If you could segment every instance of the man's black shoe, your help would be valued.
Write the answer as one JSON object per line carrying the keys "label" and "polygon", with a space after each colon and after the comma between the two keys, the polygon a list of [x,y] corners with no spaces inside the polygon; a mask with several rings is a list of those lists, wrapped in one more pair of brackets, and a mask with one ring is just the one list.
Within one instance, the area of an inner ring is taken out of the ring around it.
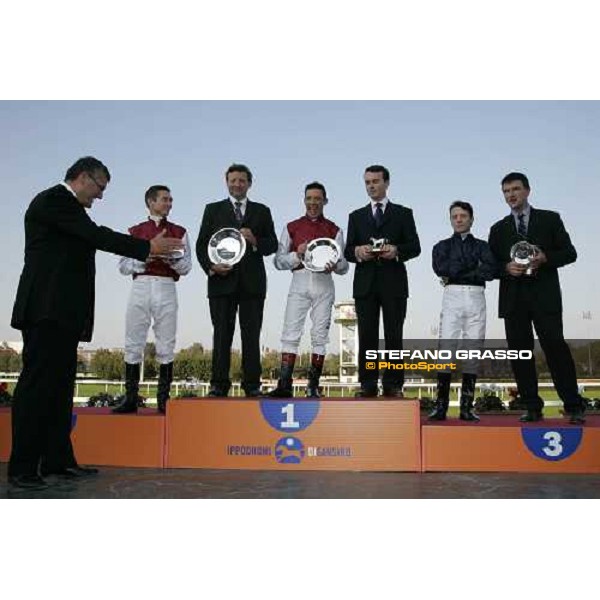
{"label": "man's black shoe", "polygon": [[578,409],[568,413],[570,418],[569,419],[569,424],[584,424],[586,419],[584,415],[585,411],[584,409]]}
{"label": "man's black shoe", "polygon": [[383,396],[385,397],[400,398],[404,398],[404,395],[401,387],[385,387],[384,385],[383,390]]}
{"label": "man's black shoe", "polygon": [[98,468],[86,466],[79,465],[70,469],[75,471],[82,477],[94,476],[99,474]]}
{"label": "man's black shoe", "polygon": [[293,398],[294,394],[293,393],[293,387],[282,387],[278,385],[278,386],[267,394],[267,397],[274,398]]}
{"label": "man's black shoe", "polygon": [[218,388],[214,387],[216,388],[211,388],[211,389],[208,394],[208,397],[227,397],[229,392],[227,390],[220,388]]}
{"label": "man's black shoe", "polygon": [[123,400],[120,404],[113,408],[111,412],[114,414],[126,414],[137,413],[138,405],[137,396],[134,398],[125,396]]}
{"label": "man's black shoe", "polygon": [[365,387],[363,386],[355,393],[355,397],[360,398],[372,398],[377,397],[377,388],[375,387]]}
{"label": "man's black shoe", "polygon": [[261,395],[261,388],[259,387],[251,387],[253,388],[249,388],[245,389],[245,396],[248,397],[260,397]]}
{"label": "man's black shoe", "polygon": [[46,489],[50,486],[43,478],[38,475],[14,475],[8,477],[8,482],[11,487],[34,491],[35,490],[42,490]]}
{"label": "man's black shoe", "polygon": [[519,422],[537,422],[543,420],[543,412],[540,410],[534,410],[528,409],[526,413],[520,417]]}
{"label": "man's black shoe", "polygon": [[89,477],[97,475],[99,472],[97,468],[92,467],[78,466],[73,467],[67,467],[51,471],[43,471],[44,475],[54,475],[62,478],[69,479],[76,479]]}

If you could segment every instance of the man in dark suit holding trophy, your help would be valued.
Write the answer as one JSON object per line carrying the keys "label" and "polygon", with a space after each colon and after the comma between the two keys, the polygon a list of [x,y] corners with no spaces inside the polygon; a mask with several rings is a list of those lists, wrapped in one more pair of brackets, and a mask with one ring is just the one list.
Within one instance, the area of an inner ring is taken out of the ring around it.
{"label": "man in dark suit holding trophy", "polygon": [[[408,294],[408,283],[405,262],[418,256],[421,251],[419,239],[411,209],[392,202],[387,198],[390,176],[388,169],[380,165],[371,165],[365,170],[364,177],[366,189],[371,201],[368,205],[353,212],[349,215],[348,233],[345,257],[350,262],[356,263],[353,284],[353,295],[355,302],[358,325],[359,347],[359,378],[361,385],[357,397],[376,397],[378,393],[378,370],[366,368],[365,351],[378,349],[380,312],[383,316],[385,344],[387,350],[402,350],[404,325]],[[387,369],[382,377],[383,395],[389,397],[402,397],[402,389],[404,382],[404,371]]]}
{"label": "man in dark suit holding trophy", "polygon": [[[527,177],[521,173],[508,173],[501,182],[504,197],[511,210],[510,214],[492,226],[489,236],[489,245],[500,266],[499,317],[504,319],[507,342],[510,349],[534,350],[533,326],[545,355],[555,388],[573,424],[584,423],[585,404],[578,391],[574,361],[563,334],[561,287],[557,269],[576,261],[577,254],[559,214],[552,211],[533,208],[528,202],[530,187]],[[527,411],[520,419],[524,422],[534,422],[543,419],[543,401],[538,393],[538,382],[534,358],[527,360],[512,360],[512,366],[520,397],[527,407]],[[518,256],[516,244],[525,250],[525,258]],[[528,259],[527,245],[522,242],[530,243]]]}
{"label": "man in dark suit holding trophy", "polygon": [[[263,204],[249,200],[246,195],[252,184],[252,173],[246,165],[232,164],[225,175],[229,198],[206,205],[196,247],[197,259],[208,277],[208,294],[213,331],[213,345],[211,387],[209,397],[227,397],[232,382],[229,375],[232,343],[238,309],[242,344],[242,386],[247,397],[257,397],[260,393],[261,379],[260,338],[266,289],[266,273],[263,259],[277,250],[278,243],[270,210]],[[224,228],[237,228],[247,243],[244,255],[236,265],[214,263],[209,256],[208,245],[214,233]]]}

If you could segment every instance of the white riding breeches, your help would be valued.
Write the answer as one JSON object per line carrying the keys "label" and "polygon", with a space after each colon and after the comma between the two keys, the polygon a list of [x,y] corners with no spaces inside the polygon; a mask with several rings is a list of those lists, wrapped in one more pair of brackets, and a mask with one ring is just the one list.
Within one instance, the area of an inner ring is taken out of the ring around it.
{"label": "white riding breeches", "polygon": [[167,364],[173,362],[176,339],[178,301],[175,282],[172,278],[147,275],[142,275],[133,280],[126,313],[125,362],[132,364],[137,364],[141,363],[150,325],[153,324],[156,348],[156,358],[160,364]]}
{"label": "white riding breeches", "polygon": [[[444,289],[439,331],[439,349],[455,351],[459,348],[469,350],[480,350],[483,346],[486,328],[486,311],[485,288],[481,286],[463,285],[448,285]],[[463,360],[463,372],[477,374],[478,370],[478,360]]]}
{"label": "white riding breeches", "polygon": [[310,334],[311,338],[312,352],[321,355],[326,355],[326,346],[329,340],[329,331],[331,320],[331,313],[335,298],[335,289],[331,274],[313,272],[305,269],[293,272],[287,300],[281,339],[282,352],[297,354],[307,314],[309,310],[312,323]]}

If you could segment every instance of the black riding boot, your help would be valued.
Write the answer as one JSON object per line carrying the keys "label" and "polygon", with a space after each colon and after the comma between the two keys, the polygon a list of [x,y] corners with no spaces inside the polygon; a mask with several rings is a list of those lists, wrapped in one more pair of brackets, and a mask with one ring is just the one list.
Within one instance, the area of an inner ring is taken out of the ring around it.
{"label": "black riding boot", "polygon": [[476,374],[463,373],[462,386],[460,402],[460,410],[459,419],[467,421],[480,421],[479,417],[473,412],[473,407],[475,391],[475,386],[477,378]]}
{"label": "black riding boot", "polygon": [[173,362],[166,364],[161,364],[159,370],[159,377],[157,389],[157,407],[159,412],[164,414],[166,411],[166,404],[170,396],[170,389],[173,378]]}
{"label": "black riding boot", "polygon": [[319,386],[320,378],[322,373],[325,355],[312,354],[311,361],[311,366],[308,373],[308,380],[305,393],[307,398],[320,398]]}
{"label": "black riding boot", "polygon": [[276,388],[267,394],[268,397],[275,398],[289,398],[293,397],[293,381],[292,377],[295,364],[296,354],[290,353],[282,353],[280,369],[280,375],[277,386]]}
{"label": "black riding boot", "polygon": [[451,373],[440,372],[437,376],[437,390],[436,407],[428,416],[428,420],[437,421],[441,421],[446,420],[446,418],[449,402],[451,379]]}
{"label": "black riding boot", "polygon": [[124,400],[116,407],[111,412],[119,414],[133,413],[137,412],[138,404],[139,385],[140,373],[140,364],[134,364],[126,363],[125,382],[125,388],[126,392]]}

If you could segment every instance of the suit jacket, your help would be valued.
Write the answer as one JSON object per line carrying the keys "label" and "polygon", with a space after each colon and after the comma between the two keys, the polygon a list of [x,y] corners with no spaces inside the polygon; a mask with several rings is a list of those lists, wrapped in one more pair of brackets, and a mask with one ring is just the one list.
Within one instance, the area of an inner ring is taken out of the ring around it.
{"label": "suit jacket", "polygon": [[95,224],[73,194],[62,185],[57,185],[40,193],[32,200],[25,214],[25,253],[23,270],[20,277],[11,323],[14,328],[23,329],[45,319],[56,321],[63,327],[75,331],[81,341],[91,341],[93,330],[95,291],[95,253],[97,249],[142,260],[146,259],[150,251],[150,243]]}
{"label": "suit jacket", "polygon": [[[372,212],[371,204],[352,212],[349,217],[347,242],[345,252],[347,261],[356,263],[353,284],[353,298],[364,297],[375,291],[377,283],[385,282],[386,289],[392,297],[408,297],[409,293],[405,262],[419,255],[421,251],[420,243],[411,209],[388,202],[381,227],[377,228]],[[398,260],[381,260],[358,262],[355,256],[355,247],[370,243],[371,238],[387,238],[389,243],[398,246]]]}
{"label": "suit jacket", "polygon": [[499,317],[504,318],[519,310],[518,297],[521,286],[526,286],[537,309],[547,313],[562,312],[561,290],[558,273],[558,268],[574,262],[578,256],[558,212],[531,208],[526,240],[540,248],[547,256],[547,263],[543,264],[534,276],[513,277],[506,273],[505,266],[511,261],[510,250],[515,243],[524,239],[517,233],[515,220],[512,214],[492,225],[489,236],[489,245],[501,268],[499,299]]}
{"label": "suit jacket", "polygon": [[[263,257],[273,254],[277,249],[278,243],[270,210],[266,205],[248,200],[243,220],[241,226],[236,219],[232,203],[229,198],[206,205],[196,246],[196,252],[199,263],[208,276],[207,294],[209,298],[238,293],[265,298],[266,294],[266,274]],[[244,257],[236,264],[228,275],[224,276],[210,274],[211,262],[208,256],[208,243],[212,235],[221,228],[242,228],[243,226],[251,229],[257,241],[257,248],[247,243]]]}

